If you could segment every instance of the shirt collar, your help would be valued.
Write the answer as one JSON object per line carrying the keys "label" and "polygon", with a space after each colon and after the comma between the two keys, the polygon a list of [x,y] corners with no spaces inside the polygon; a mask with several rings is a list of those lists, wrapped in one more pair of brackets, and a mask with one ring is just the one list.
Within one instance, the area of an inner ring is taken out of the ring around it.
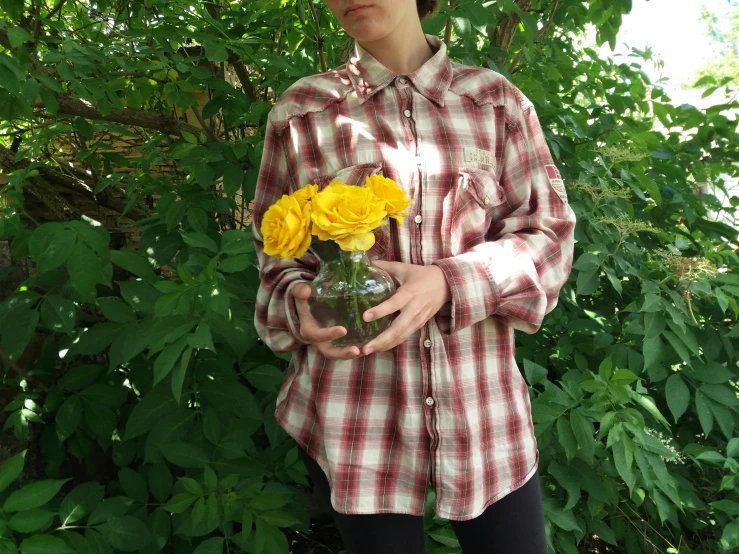
{"label": "shirt collar", "polygon": [[[452,79],[452,71],[451,62],[447,55],[446,44],[437,37],[430,35],[424,35],[435,54],[430,59],[414,72],[407,76],[419,92],[427,98],[440,106],[444,106],[444,98]],[[398,76],[378,61],[355,41],[355,50],[354,54],[347,64],[349,76],[362,104],[363,103],[392,82]]]}

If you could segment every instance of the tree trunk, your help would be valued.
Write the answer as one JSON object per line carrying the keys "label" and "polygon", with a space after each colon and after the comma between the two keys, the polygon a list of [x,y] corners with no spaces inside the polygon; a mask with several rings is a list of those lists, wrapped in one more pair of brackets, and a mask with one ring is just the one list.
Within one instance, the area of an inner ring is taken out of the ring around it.
{"label": "tree trunk", "polygon": [[[492,41],[492,46],[499,48],[507,52],[515,35],[517,27],[521,20],[519,16],[514,12],[500,20],[495,30]],[[516,0],[516,4],[524,11],[529,11],[534,0]],[[505,61],[503,58],[499,61]]]}

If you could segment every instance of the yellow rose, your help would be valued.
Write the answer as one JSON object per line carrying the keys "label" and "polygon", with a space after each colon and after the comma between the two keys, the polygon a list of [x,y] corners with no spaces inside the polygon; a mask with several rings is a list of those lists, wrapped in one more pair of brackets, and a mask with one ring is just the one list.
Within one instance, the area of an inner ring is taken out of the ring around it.
{"label": "yellow rose", "polygon": [[315,196],[318,191],[318,185],[312,184],[308,184],[296,191],[291,195],[298,201],[301,206],[304,206],[308,202]]}
{"label": "yellow rose", "polygon": [[264,244],[264,251],[267,255],[280,258],[302,257],[310,246],[312,238],[310,230],[311,226],[311,202],[307,202],[301,206],[299,201],[292,196],[284,195],[268,209],[263,218],[260,231],[262,235]]}
{"label": "yellow rose", "polygon": [[311,200],[312,208],[313,233],[321,240],[334,240],[344,251],[367,251],[374,245],[375,238],[373,232],[378,227],[386,224],[386,219],[385,201],[377,198],[371,190],[365,187],[349,186],[339,182],[332,182]]}
{"label": "yellow rose", "polygon": [[407,197],[405,193],[393,180],[380,175],[372,175],[366,179],[367,186],[373,191],[374,195],[386,203],[386,210],[389,216],[397,220],[402,226],[403,216],[407,215],[405,211],[411,203],[411,199]]}

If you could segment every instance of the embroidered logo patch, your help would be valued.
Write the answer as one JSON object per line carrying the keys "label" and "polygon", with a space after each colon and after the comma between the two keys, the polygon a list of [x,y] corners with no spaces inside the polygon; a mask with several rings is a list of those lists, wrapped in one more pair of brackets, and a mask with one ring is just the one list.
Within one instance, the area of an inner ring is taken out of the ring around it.
{"label": "embroidered logo patch", "polygon": [[478,163],[490,166],[490,167],[495,168],[495,158],[493,153],[488,151],[472,147],[464,147],[464,155],[465,163]]}
{"label": "embroidered logo patch", "polygon": [[545,165],[545,169],[551,186],[559,197],[566,204],[568,201],[564,184],[563,180],[561,176],[560,172],[555,165],[548,164],[550,165]]}

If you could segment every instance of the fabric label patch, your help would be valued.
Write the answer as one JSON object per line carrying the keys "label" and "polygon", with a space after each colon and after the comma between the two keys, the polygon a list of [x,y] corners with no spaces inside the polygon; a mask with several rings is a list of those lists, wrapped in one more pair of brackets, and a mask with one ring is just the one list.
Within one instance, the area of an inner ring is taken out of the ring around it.
{"label": "fabric label patch", "polygon": [[488,165],[495,169],[495,158],[493,153],[488,151],[472,147],[464,147],[464,155],[465,163],[478,163]]}
{"label": "fabric label patch", "polygon": [[568,201],[566,191],[560,172],[555,165],[548,164],[550,165],[545,165],[545,168],[549,182],[552,187],[561,200],[566,204]]}

